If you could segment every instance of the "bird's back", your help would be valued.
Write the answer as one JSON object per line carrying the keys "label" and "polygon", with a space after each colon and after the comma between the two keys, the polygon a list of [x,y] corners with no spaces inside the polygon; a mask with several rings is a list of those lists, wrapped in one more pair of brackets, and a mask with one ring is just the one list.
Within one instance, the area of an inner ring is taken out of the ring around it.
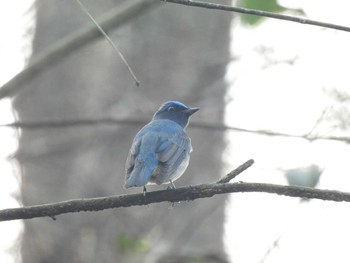
{"label": "bird's back", "polygon": [[173,121],[165,119],[163,120],[154,120],[142,128],[136,135],[129,153],[126,164],[126,182],[124,187],[127,188],[135,186],[143,186],[149,183],[153,183],[160,184],[169,182],[171,180],[175,181],[177,179],[184,173],[189,161],[189,154],[191,150],[191,143],[185,131],[180,125]]}

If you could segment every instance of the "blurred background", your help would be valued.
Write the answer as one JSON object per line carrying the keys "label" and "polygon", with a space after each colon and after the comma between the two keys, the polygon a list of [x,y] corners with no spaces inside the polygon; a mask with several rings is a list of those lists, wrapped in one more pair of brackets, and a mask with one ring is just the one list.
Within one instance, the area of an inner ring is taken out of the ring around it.
{"label": "blurred background", "polygon": [[[147,123],[161,103],[168,100],[180,100],[189,106],[202,108],[192,119],[192,123],[206,123],[247,129],[252,132],[196,128],[194,124],[188,128],[194,150],[186,173],[177,182],[178,186],[212,182],[248,159],[255,158],[255,165],[236,180],[296,185],[349,191],[349,147],[346,140],[349,136],[349,82],[348,78],[350,37],[348,33],[276,20],[244,16],[231,13],[157,2],[108,33],[126,58],[142,85],[137,87],[115,50],[102,38],[92,41],[55,64],[46,66],[40,73],[29,79],[12,99],[1,99],[1,124],[17,121],[26,123],[53,122],[59,125],[32,126],[20,129],[1,127],[1,208],[47,203],[73,199],[140,192],[140,189],[123,190],[124,165],[132,139],[143,124],[128,124],[102,121],[108,118],[119,119],[137,119]],[[1,239],[0,262],[186,262],[329,262],[336,257],[338,262],[348,262],[350,258],[348,247],[350,204],[303,200],[259,193],[242,193],[177,204],[173,208],[167,203],[138,207],[58,216],[56,221],[46,218],[0,223]],[[1,84],[5,83],[48,48],[80,29],[92,23],[75,1],[57,0],[18,1],[1,2]],[[331,6],[325,1],[273,1],[244,0],[216,2],[306,17],[344,25],[349,24],[350,5],[344,0],[338,0]],[[95,18],[104,17],[108,11],[138,2],[129,0],[84,0],[84,5]],[[281,136],[268,136],[260,130],[274,131]],[[332,136],[340,139],[333,140],[316,138]],[[164,189],[161,185],[148,190]]]}

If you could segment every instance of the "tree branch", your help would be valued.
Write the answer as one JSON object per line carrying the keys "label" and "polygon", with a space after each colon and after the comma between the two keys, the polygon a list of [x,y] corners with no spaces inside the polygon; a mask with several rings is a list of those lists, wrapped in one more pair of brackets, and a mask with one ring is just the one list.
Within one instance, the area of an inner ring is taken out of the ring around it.
{"label": "tree branch", "polygon": [[172,3],[189,6],[198,7],[209,9],[219,10],[239,13],[251,15],[258,16],[266,17],[276,19],[288,21],[304,24],[312,25],[321,27],[334,29],[342,31],[350,32],[350,28],[345,26],[312,20],[308,19],[275,13],[258,10],[249,9],[231,6],[219,4],[204,2],[192,0],[160,0],[162,1]]}
{"label": "tree branch", "polygon": [[[27,87],[26,83],[62,59],[82,47],[103,36],[97,27],[93,24],[76,31],[58,41],[43,51],[32,58],[30,64],[13,78],[2,86],[0,89],[0,99],[8,96],[12,96],[21,89]],[[124,2],[102,16],[102,18],[97,19],[100,26],[107,32],[108,32],[124,24],[136,16],[139,15],[147,10],[151,7],[159,4],[157,0],[140,0],[130,1],[124,1]]]}
{"label": "tree branch", "polygon": [[[127,125],[142,125],[146,124],[150,120],[134,119],[103,118],[99,119],[78,119],[50,121],[42,121],[20,122],[15,122],[7,124],[0,124],[0,127],[8,127],[26,129],[53,129],[62,128],[81,127],[101,125],[118,125],[122,124]],[[250,133],[269,136],[277,136],[295,138],[302,138],[310,141],[317,140],[326,140],[341,141],[346,143],[350,143],[350,137],[342,136],[314,136],[309,133],[302,135],[289,134],[265,130],[252,130],[243,128],[235,127],[217,123],[218,124],[212,123],[214,124],[192,121],[189,127],[197,128],[205,130],[220,131],[234,131]]]}
{"label": "tree branch", "polygon": [[216,182],[218,184],[227,183],[231,181],[233,179],[238,175],[247,169],[254,164],[254,160],[252,159],[251,159],[247,161],[246,162],[235,169],[222,178]]}
{"label": "tree branch", "polygon": [[[62,202],[17,208],[7,209],[0,210],[0,221],[4,221],[20,219],[30,219],[40,217],[50,217],[54,219],[56,215],[85,211],[98,211],[106,209],[135,206],[139,206],[162,202],[173,202],[188,201],[203,198],[209,198],[215,195],[228,193],[251,192],[255,192],[268,193],[293,197],[308,198],[341,202],[343,201],[350,202],[350,193],[331,190],[324,190],[293,186],[287,186],[270,184],[254,183],[233,183],[227,184],[214,183],[182,187],[176,189],[172,189],[150,192],[145,195],[143,193],[104,197],[72,200]],[[240,167],[235,170],[243,171]],[[245,164],[253,162],[249,160]]]}

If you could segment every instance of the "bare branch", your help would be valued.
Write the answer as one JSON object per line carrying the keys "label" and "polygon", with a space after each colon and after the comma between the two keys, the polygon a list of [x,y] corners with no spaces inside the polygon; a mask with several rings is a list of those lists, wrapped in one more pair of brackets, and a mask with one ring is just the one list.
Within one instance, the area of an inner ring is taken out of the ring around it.
{"label": "bare branch", "polygon": [[[8,96],[12,96],[21,89],[27,87],[26,83],[65,57],[73,53],[80,48],[91,43],[92,41],[96,40],[102,36],[98,28],[94,25],[88,25],[86,27],[76,31],[66,37],[61,39],[31,59],[30,64],[22,71],[0,88],[0,99]],[[159,1],[155,0],[138,0],[130,1],[124,1],[124,2],[102,16],[101,18],[97,20],[100,26],[103,27],[106,32],[108,32],[124,24],[136,16],[141,14],[150,8],[159,4]]]}
{"label": "bare branch", "polygon": [[[46,121],[18,122],[11,123],[7,124],[0,124],[0,127],[9,127],[27,129],[53,129],[62,128],[81,127],[101,125],[118,125],[122,124],[127,125],[143,125],[150,120],[134,119],[128,119],[106,118],[101,119],[86,119],[68,120]],[[218,123],[214,124],[198,122],[191,122],[190,127],[197,128],[205,130],[220,131],[233,131],[251,133],[262,135],[271,136],[277,136],[293,138],[300,138],[305,139],[310,141],[317,140],[328,140],[339,141],[347,143],[350,143],[350,137],[342,136],[315,136],[308,133],[303,135],[289,134],[265,130],[253,130],[230,126]]]}
{"label": "bare branch", "polygon": [[49,204],[38,205],[19,208],[6,209],[0,210],[0,221],[4,221],[20,219],[30,219],[40,217],[50,217],[54,219],[56,215],[85,211],[98,211],[106,209],[135,206],[139,206],[162,202],[171,202],[188,201],[203,198],[209,198],[215,195],[229,193],[255,192],[268,193],[292,197],[321,199],[319,200],[342,202],[350,202],[350,193],[343,192],[332,190],[325,190],[303,187],[256,183],[244,183],[222,184],[212,183],[193,186],[179,187],[181,188],[149,192],[144,196],[142,193],[138,194],[134,194],[83,199],[72,200]]}
{"label": "bare branch", "polygon": [[350,202],[350,193],[343,192],[332,190],[324,190],[293,186],[287,186],[270,184],[254,183],[246,183],[218,184],[215,183],[211,184],[205,184],[151,192],[148,192],[145,197],[142,193],[138,194],[134,194],[83,199],[72,200],[56,203],[0,210],[0,221],[4,221],[20,219],[29,219],[39,217],[54,217],[61,214],[85,211],[98,211],[106,209],[125,207],[146,205],[154,203],[165,202],[171,202],[188,201],[203,198],[208,198],[219,194],[245,192],[255,192],[268,193],[286,196],[304,198],[313,198],[327,201],[346,202]]}
{"label": "bare branch", "polygon": [[216,182],[218,184],[223,183],[227,183],[231,181],[233,179],[238,175],[247,169],[254,164],[254,160],[252,159],[249,160],[245,162],[245,163],[241,165],[237,168],[232,171],[228,174]]}
{"label": "bare branch", "polygon": [[268,12],[260,10],[256,10],[237,7],[219,4],[204,2],[192,0],[161,0],[161,1],[173,3],[182,5],[198,7],[209,9],[219,10],[239,13],[257,16],[267,17],[275,19],[283,20],[288,21],[304,24],[317,26],[321,27],[334,29],[342,31],[350,32],[350,28],[345,26],[338,25],[314,20],[286,15],[275,13]]}

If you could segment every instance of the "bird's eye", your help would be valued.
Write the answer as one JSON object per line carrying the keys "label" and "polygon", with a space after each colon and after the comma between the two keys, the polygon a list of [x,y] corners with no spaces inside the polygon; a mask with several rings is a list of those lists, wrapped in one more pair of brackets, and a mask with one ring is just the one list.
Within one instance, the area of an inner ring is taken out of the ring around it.
{"label": "bird's eye", "polygon": [[174,107],[170,107],[169,106],[168,111],[174,111],[176,109]]}

